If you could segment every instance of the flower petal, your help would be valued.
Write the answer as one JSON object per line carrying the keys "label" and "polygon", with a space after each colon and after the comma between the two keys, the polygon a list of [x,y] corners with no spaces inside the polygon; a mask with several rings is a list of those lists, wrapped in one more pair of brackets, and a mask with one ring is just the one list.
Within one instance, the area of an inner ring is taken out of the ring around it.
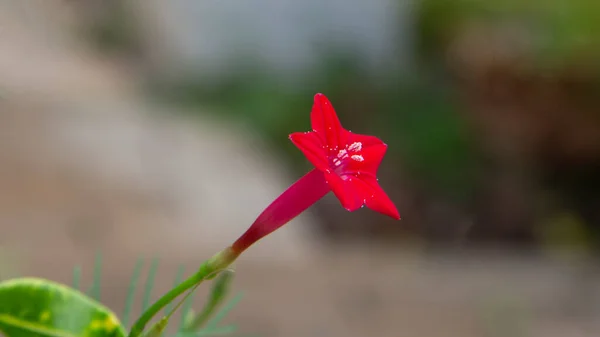
{"label": "flower petal", "polygon": [[337,150],[347,144],[348,131],[343,128],[335,111],[331,103],[325,95],[319,93],[314,96],[314,102],[311,113],[311,124],[313,131],[317,133],[331,150]]}
{"label": "flower petal", "polygon": [[360,208],[364,205],[373,210],[398,220],[400,219],[400,215],[394,204],[380,186],[375,178],[365,177],[360,178],[349,176],[344,179],[333,173],[324,175],[333,192],[340,201],[343,207],[349,211],[354,211]]}
{"label": "flower petal", "polygon": [[348,144],[357,143],[355,142],[361,143],[363,148],[369,147],[369,146],[385,144],[382,140],[374,136],[355,133],[349,132],[347,139],[348,143]]}
{"label": "flower petal", "polygon": [[289,135],[289,139],[299,148],[310,162],[318,169],[322,171],[327,171],[329,167],[328,163],[327,150],[319,136],[314,132],[296,132]]}
{"label": "flower petal", "polygon": [[387,145],[382,143],[374,145],[368,146],[355,154],[351,154],[350,159],[347,160],[343,173],[356,175],[365,174],[375,179],[380,164],[387,150]]}
{"label": "flower petal", "polygon": [[322,171],[317,169],[313,169],[293,184],[269,205],[256,219],[246,232],[236,240],[232,246],[233,251],[240,254],[250,246],[262,238],[273,232],[293,219],[311,206],[331,191]]}
{"label": "flower petal", "polygon": [[364,202],[361,196],[352,186],[351,181],[342,179],[340,176],[334,173],[325,173],[325,177],[331,189],[336,196],[339,200],[342,206],[347,210],[352,212],[362,207]]}
{"label": "flower petal", "polygon": [[364,190],[369,191],[367,195],[365,195],[365,203],[367,207],[375,211],[391,217],[398,220],[400,219],[400,215],[397,209],[393,203],[385,192],[380,186],[376,179],[364,177],[364,179],[355,179],[354,182],[356,184],[364,185]]}

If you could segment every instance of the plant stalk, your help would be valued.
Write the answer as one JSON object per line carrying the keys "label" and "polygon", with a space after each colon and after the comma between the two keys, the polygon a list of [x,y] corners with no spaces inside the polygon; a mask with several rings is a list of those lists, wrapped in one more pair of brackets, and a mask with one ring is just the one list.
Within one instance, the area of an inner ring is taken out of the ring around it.
{"label": "plant stalk", "polygon": [[139,337],[142,333],[148,323],[157,313],[174,300],[188,290],[206,280],[212,279],[221,271],[227,268],[240,255],[233,251],[231,247],[228,247],[204,262],[202,264],[196,273],[176,286],[160,298],[146,310],[142,314],[133,325],[128,336],[129,337]]}

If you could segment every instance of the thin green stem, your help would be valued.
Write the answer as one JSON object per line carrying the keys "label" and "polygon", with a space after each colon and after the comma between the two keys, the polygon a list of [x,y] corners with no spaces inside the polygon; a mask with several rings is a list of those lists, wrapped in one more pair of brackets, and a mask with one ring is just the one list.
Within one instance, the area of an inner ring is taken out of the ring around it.
{"label": "thin green stem", "polygon": [[132,327],[128,337],[138,337],[143,331],[149,321],[161,310],[179,296],[188,290],[205,280],[213,278],[220,271],[226,268],[239,256],[239,253],[235,252],[230,246],[203,263],[197,272],[162,296],[141,315]]}
{"label": "thin green stem", "polygon": [[186,295],[186,297],[179,303],[183,305],[182,306],[180,318],[180,322],[177,331],[183,331],[187,322],[188,317],[191,313],[193,314],[192,306],[193,304],[194,296],[193,296],[195,291],[198,286],[197,284],[196,286],[189,291]]}
{"label": "thin green stem", "polygon": [[128,337],[137,337],[142,333],[147,323],[162,309],[176,298],[205,279],[206,274],[200,273],[203,269],[202,267],[198,272],[193,275],[168,292],[159,299],[142,314],[132,327]]}
{"label": "thin green stem", "polygon": [[189,331],[199,330],[213,314],[215,310],[221,303],[228,293],[229,287],[233,277],[233,271],[229,270],[225,270],[218,275],[215,279],[213,287],[210,293],[209,298],[203,309],[186,328]]}
{"label": "thin green stem", "polygon": [[[185,266],[181,265],[178,269],[175,278],[174,282],[173,287],[176,287],[180,282],[181,284],[185,271]],[[172,303],[169,303],[164,309],[164,314],[165,316],[169,314],[172,311],[171,308]]]}

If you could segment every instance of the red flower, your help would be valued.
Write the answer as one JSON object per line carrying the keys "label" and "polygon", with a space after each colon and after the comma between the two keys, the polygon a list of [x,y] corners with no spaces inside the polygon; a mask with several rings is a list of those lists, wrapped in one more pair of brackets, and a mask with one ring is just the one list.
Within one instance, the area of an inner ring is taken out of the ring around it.
{"label": "red flower", "polygon": [[263,237],[274,231],[297,216],[331,191],[336,195],[345,209],[353,211],[365,206],[396,219],[400,219],[399,213],[393,203],[379,185],[376,175],[379,166],[387,150],[387,145],[376,137],[352,133],[342,127],[330,102],[322,93],[314,96],[314,103],[311,113],[311,122],[313,131],[293,133],[289,138],[305,155],[315,168],[301,178],[284,192],[263,211],[251,226],[232,246],[233,251],[238,254]]}
{"label": "red flower", "polygon": [[325,177],[333,192],[340,201],[343,207],[349,211],[354,211],[365,205],[371,209],[396,219],[400,219],[399,212],[387,195],[379,185],[376,175],[379,166],[387,150],[387,145],[376,137],[353,133],[343,128],[332,105],[325,95],[317,94],[314,98],[314,103],[311,114],[312,132],[294,133],[289,136],[291,140],[305,155],[310,162],[320,171],[324,173]]}

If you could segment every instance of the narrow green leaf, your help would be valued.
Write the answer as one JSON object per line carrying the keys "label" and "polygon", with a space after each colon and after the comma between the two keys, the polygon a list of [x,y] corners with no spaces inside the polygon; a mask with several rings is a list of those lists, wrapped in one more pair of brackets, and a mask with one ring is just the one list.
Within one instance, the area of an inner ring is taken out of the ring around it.
{"label": "narrow green leaf", "polygon": [[181,310],[181,314],[180,323],[178,331],[184,331],[187,322],[186,321],[189,317],[192,307],[194,296],[195,291],[194,293],[195,287],[189,292],[191,292],[188,297],[184,300],[183,306]]}
{"label": "narrow green leaf", "polygon": [[108,309],[93,299],[76,290],[51,281],[35,278],[22,278],[10,280],[0,283],[0,331],[7,337],[124,337],[126,333],[116,316]]}
{"label": "narrow green leaf", "polygon": [[234,273],[232,270],[223,270],[215,279],[208,300],[203,309],[194,319],[187,323],[184,329],[186,331],[192,331],[200,329],[208,320],[229,293],[229,287],[232,281]]}
{"label": "narrow green leaf", "polygon": [[179,332],[175,337],[190,337],[209,336],[213,336],[228,335],[237,332],[237,326],[233,325],[226,325],[228,326],[219,327],[211,329],[202,329],[201,331]]}
{"label": "narrow green leaf", "polygon": [[240,293],[235,296],[222,307],[214,316],[214,317],[207,322],[205,328],[200,331],[215,329],[217,326],[227,315],[241,300],[244,294]]}
{"label": "narrow green leaf", "polygon": [[183,331],[191,331],[187,328],[194,320],[194,318],[196,314],[193,308],[190,308],[187,312],[182,318],[184,322],[183,327]]}
{"label": "narrow green leaf", "polygon": [[80,290],[81,276],[82,271],[80,266],[75,266],[73,270],[73,288],[77,290]]}
{"label": "narrow green leaf", "polygon": [[158,258],[154,258],[151,263],[151,264],[146,282],[145,288],[142,305],[142,311],[145,311],[150,305],[152,295],[152,291],[154,287],[154,283],[158,266]]}
{"label": "narrow green leaf", "polygon": [[123,314],[123,325],[128,326],[132,310],[139,278],[140,277],[144,262],[143,258],[138,258],[134,267],[134,270],[128,287],[127,298],[126,296],[125,306]]}
{"label": "narrow green leaf", "polygon": [[168,324],[169,320],[169,316],[163,316],[160,320],[153,324],[150,329],[148,329],[144,334],[143,332],[142,337],[160,337],[163,333]]}
{"label": "narrow green leaf", "polygon": [[101,286],[102,264],[102,255],[99,251],[96,256],[95,261],[93,280],[92,285],[88,292],[89,296],[98,301],[100,300],[101,292]]}

